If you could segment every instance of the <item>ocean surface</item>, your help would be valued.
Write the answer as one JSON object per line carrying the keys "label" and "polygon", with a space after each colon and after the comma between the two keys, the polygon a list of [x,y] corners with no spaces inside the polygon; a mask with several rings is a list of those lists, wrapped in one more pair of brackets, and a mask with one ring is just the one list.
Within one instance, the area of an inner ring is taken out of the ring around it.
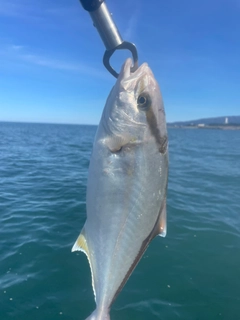
{"label": "ocean surface", "polygon": [[[85,206],[86,186],[89,162],[96,126],[0,123],[0,320],[84,320],[95,308],[88,263],[84,253],[71,253],[71,249],[84,223],[86,214]],[[168,320],[240,320],[240,131],[175,129],[169,129],[170,170],[167,207],[168,215],[168,233],[166,238],[156,237],[114,303],[111,310],[111,320],[149,320],[153,319]]]}

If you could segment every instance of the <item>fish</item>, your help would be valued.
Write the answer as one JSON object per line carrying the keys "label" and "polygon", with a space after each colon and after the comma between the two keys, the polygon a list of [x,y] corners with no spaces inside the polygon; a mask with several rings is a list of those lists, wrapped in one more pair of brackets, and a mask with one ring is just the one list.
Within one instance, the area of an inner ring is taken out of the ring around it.
{"label": "fish", "polygon": [[129,57],[123,65],[120,73],[107,99],[96,134],[89,166],[86,202],[87,219],[79,236],[73,246],[72,251],[81,251],[85,253],[90,264],[93,291],[95,297],[96,309],[86,320],[110,320],[110,309],[113,302],[123,287],[139,261],[152,239],[158,235],[165,237],[167,232],[166,209],[166,202],[168,175],[168,140],[164,106],[159,86],[150,68],[147,63],[143,63],[135,72],[131,72],[132,61]]}

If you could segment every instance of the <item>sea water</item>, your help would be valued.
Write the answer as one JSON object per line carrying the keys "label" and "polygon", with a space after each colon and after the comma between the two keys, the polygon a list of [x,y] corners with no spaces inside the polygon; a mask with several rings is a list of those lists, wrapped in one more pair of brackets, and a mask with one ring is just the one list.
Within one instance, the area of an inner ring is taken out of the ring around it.
{"label": "sea water", "polygon": [[[84,223],[86,216],[86,188],[88,168],[96,126],[0,123],[0,320],[83,320],[94,310],[95,306],[88,263],[84,254],[80,252],[71,253],[71,249]],[[111,320],[118,320],[177,320],[240,320],[240,131],[196,129],[169,129],[169,141],[170,165],[167,208],[168,216],[168,232],[166,238],[156,237],[151,244],[111,308]]]}

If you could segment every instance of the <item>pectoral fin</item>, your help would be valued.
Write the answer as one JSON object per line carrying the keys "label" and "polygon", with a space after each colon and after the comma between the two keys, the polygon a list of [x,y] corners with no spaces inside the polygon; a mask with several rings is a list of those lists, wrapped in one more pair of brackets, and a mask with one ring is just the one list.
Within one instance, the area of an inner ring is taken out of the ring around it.
{"label": "pectoral fin", "polygon": [[115,135],[113,136],[108,136],[108,137],[104,139],[104,142],[107,146],[111,152],[116,152],[120,151],[122,147],[131,142],[131,144],[134,140],[133,136],[132,138],[128,133],[124,133],[120,136]]}

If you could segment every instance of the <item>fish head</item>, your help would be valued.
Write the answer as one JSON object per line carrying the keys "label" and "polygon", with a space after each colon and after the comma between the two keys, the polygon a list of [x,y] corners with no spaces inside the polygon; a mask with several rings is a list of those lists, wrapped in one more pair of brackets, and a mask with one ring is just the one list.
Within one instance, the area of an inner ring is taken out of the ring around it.
{"label": "fish head", "polygon": [[154,139],[157,143],[159,150],[164,151],[166,148],[166,136],[167,138],[165,115],[163,102],[160,90],[157,82],[152,72],[147,63],[143,63],[135,72],[131,73],[132,59],[127,59],[124,63],[116,83],[109,96],[105,107],[103,116],[106,130],[110,136],[120,136],[125,137],[126,142],[130,139],[133,141],[143,141],[147,142],[151,139]]}

